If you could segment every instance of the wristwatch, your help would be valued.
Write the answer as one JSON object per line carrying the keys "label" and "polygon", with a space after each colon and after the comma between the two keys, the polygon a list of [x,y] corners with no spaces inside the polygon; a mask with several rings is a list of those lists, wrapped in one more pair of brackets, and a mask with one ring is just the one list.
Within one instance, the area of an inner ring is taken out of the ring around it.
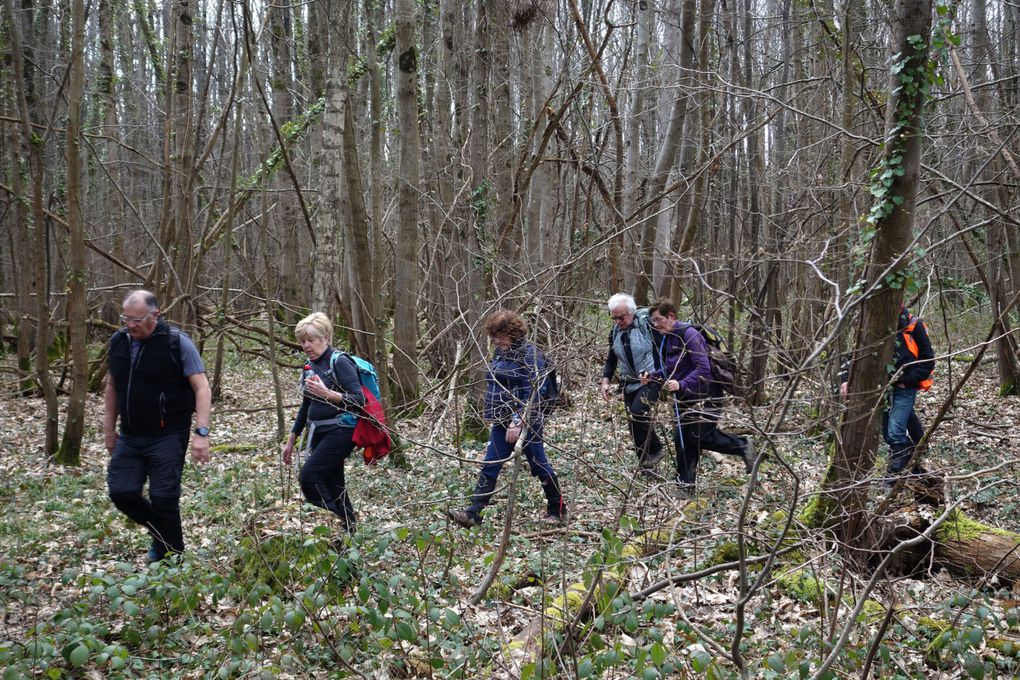
{"label": "wristwatch", "polygon": [[202,437],[208,437],[210,431],[208,427],[196,427],[193,432],[198,435]]}

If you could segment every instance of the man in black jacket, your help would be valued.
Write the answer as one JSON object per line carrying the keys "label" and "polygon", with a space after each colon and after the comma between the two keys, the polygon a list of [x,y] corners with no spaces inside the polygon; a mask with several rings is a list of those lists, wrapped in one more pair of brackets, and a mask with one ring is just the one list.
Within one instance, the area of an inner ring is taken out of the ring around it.
{"label": "man in black jacket", "polygon": [[[897,327],[892,384],[888,397],[888,406],[883,417],[883,436],[890,449],[889,474],[894,476],[904,470],[912,458],[915,446],[924,435],[924,428],[914,408],[918,391],[930,389],[932,382],[931,378],[935,365],[933,349],[924,323],[902,306]],[[848,371],[844,369],[840,389],[841,394],[846,394]],[[888,486],[893,480],[887,480]]]}
{"label": "man in black jacket", "polygon": [[[108,353],[109,365],[104,395],[105,409],[104,425],[105,445],[111,455],[107,473],[108,493],[114,505],[131,519],[147,528],[153,538],[147,558],[149,563],[161,560],[168,552],[183,552],[184,546],[179,504],[185,455],[190,440],[193,461],[200,465],[210,460],[209,433],[211,394],[201,358],[189,337],[162,319],[156,297],[148,291],[135,290],[124,299],[121,321],[126,325],[111,337]],[[142,492],[147,480],[149,486],[147,499]],[[196,416],[196,428],[191,432],[193,412]]]}

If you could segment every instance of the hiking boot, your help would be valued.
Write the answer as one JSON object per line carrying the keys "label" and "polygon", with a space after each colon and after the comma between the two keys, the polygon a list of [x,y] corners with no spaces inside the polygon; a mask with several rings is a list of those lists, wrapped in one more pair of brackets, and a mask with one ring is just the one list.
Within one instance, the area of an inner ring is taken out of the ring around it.
{"label": "hiking boot", "polygon": [[447,511],[447,515],[453,522],[466,529],[470,529],[481,525],[481,517],[467,510],[453,509]]}
{"label": "hiking boot", "polygon": [[648,453],[640,459],[640,467],[642,471],[649,472],[653,472],[665,455],[666,451],[665,447],[661,447],[657,451]]}
{"label": "hiking boot", "polygon": [[678,481],[673,488],[673,495],[678,500],[690,500],[696,497],[695,485],[690,483],[680,482]]}
{"label": "hiking boot", "polygon": [[751,473],[757,457],[756,456],[755,447],[753,439],[748,438],[742,453],[742,458],[745,464],[745,470],[747,474]]}
{"label": "hiking boot", "polygon": [[546,519],[541,520],[545,523],[547,518],[554,518],[565,517],[567,512],[567,508],[560,490],[558,479],[554,473],[548,477],[541,479],[542,488],[547,501],[546,508]]}
{"label": "hiking boot", "polygon": [[564,508],[561,514],[548,513],[540,520],[543,525],[551,528],[566,525],[569,521],[569,511]]}
{"label": "hiking boot", "polygon": [[901,477],[898,473],[894,473],[890,472],[888,476],[884,477],[881,484],[884,491],[887,492],[892,491]]}
{"label": "hiking boot", "polygon": [[157,545],[156,539],[152,539],[150,546],[145,558],[145,564],[150,565],[161,561],[164,556]]}

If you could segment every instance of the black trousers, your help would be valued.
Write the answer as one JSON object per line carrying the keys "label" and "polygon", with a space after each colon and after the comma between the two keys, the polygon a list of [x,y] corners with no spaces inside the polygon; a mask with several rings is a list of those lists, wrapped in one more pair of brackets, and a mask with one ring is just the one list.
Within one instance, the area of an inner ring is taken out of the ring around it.
{"label": "black trousers", "polygon": [[336,426],[325,428],[316,428],[312,435],[311,450],[300,471],[300,483],[304,497],[310,503],[334,513],[343,521],[348,530],[353,530],[356,519],[345,485],[345,462],[355,448],[352,441],[353,428]]}
{"label": "black trousers", "polygon": [[[156,436],[118,435],[107,469],[107,481],[109,497],[117,508],[135,522],[147,528],[152,536],[156,555],[160,560],[169,552],[183,552],[184,544],[179,503],[181,492],[181,481],[190,432],[185,431]],[[142,494],[148,481],[148,499]]]}
{"label": "black trousers", "polygon": [[628,417],[628,423],[634,444],[636,454],[639,460],[656,455],[662,448],[662,444],[653,426],[652,407],[658,401],[660,388],[658,384],[650,383],[632,391],[624,391],[624,399]]}
{"label": "black trousers", "polygon": [[728,455],[743,456],[748,439],[721,431],[717,426],[718,412],[710,408],[684,408],[677,402],[672,403],[674,422],[673,431],[676,450],[676,461],[677,481],[686,484],[695,484],[698,465],[703,448],[709,450]]}

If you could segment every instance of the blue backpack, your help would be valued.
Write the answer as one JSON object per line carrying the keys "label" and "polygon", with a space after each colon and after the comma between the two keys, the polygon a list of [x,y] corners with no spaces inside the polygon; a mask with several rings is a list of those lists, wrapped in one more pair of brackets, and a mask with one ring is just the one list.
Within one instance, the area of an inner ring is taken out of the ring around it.
{"label": "blue backpack", "polygon": [[[370,391],[381,404],[382,398],[379,385],[377,372],[372,363],[361,357],[335,349],[330,359],[330,370],[336,382],[335,364],[339,356],[344,356],[354,364],[362,387]],[[343,424],[354,425],[357,417],[352,414],[344,414],[340,417]]]}

